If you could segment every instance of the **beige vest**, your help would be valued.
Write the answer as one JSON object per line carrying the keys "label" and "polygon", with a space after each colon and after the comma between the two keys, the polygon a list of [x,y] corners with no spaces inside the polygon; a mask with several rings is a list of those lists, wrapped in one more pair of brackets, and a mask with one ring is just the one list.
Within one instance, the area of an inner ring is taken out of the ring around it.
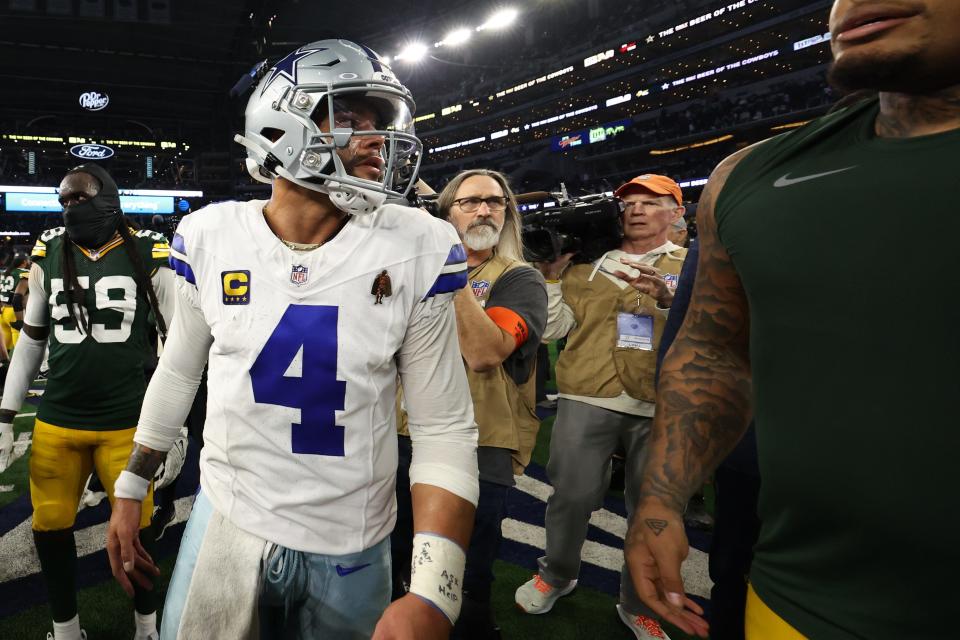
{"label": "beige vest", "polygon": [[[479,446],[506,448],[512,451],[514,473],[521,474],[528,463],[535,445],[540,423],[535,411],[535,365],[531,370],[529,377],[523,384],[517,385],[501,365],[490,371],[476,373],[466,366],[466,370],[474,406],[475,419],[479,429]],[[469,273],[470,286],[475,291],[482,288],[482,294],[477,296],[478,300],[485,304],[496,281],[506,272],[523,264],[495,256]],[[398,400],[398,431],[403,435],[408,435],[407,416],[400,408]],[[481,282],[490,284],[477,286]]]}
{"label": "beige vest", "polygon": [[[603,398],[617,397],[624,391],[631,397],[646,402],[655,402],[654,378],[657,352],[666,320],[665,314],[656,308],[656,301],[651,297],[637,292],[633,287],[620,288],[599,272],[591,282],[587,280],[595,265],[581,264],[570,268],[563,274],[562,287],[563,299],[573,312],[578,326],[569,333],[566,347],[561,353],[556,365],[558,390],[564,394]],[[620,312],[653,317],[653,350],[649,351],[618,346],[618,316]],[[686,248],[661,255],[654,265],[661,273],[676,275],[680,272],[686,253]]]}

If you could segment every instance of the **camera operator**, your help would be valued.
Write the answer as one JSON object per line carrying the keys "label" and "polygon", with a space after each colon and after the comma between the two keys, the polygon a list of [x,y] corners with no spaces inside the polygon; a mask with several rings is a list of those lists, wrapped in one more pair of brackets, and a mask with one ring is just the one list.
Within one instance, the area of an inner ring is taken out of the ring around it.
{"label": "camera operator", "polygon": [[[492,569],[498,550],[507,491],[514,483],[514,473],[522,473],[533,451],[540,422],[535,413],[535,368],[537,351],[547,320],[547,296],[542,275],[523,261],[519,212],[504,175],[490,170],[471,170],[460,173],[444,188],[437,200],[438,212],[455,227],[466,248],[470,287],[463,288],[454,299],[461,352],[464,360],[479,430],[478,462],[480,475],[480,497],[467,556],[461,615],[450,638],[500,638],[489,603],[494,575]],[[412,532],[409,508],[409,486],[398,476],[398,519],[393,548],[406,551],[411,545],[395,543]],[[410,438],[400,437],[401,475],[410,460]],[[410,571],[409,558],[394,554],[395,571]],[[405,421],[401,418],[401,433],[405,435]]]}
{"label": "camera operator", "polygon": [[[539,572],[516,591],[516,603],[529,614],[547,613],[558,599],[575,589],[590,515],[600,505],[609,479],[610,457],[622,445],[626,452],[626,502],[630,510],[640,487],[644,446],[654,417],[654,381],[656,353],[686,250],[667,240],[671,225],[683,217],[682,193],[676,182],[664,175],[643,174],[626,183],[614,193],[623,201],[621,249],[608,252],[591,264],[568,266],[572,253],[538,266],[546,278],[548,294],[548,322],[544,340],[553,340],[568,336],[567,345],[557,361],[558,411],[552,434],[547,472],[555,491],[548,500],[545,521],[547,554],[539,560]],[[619,616],[638,638],[666,638],[649,609],[640,602],[626,568],[621,577]]]}

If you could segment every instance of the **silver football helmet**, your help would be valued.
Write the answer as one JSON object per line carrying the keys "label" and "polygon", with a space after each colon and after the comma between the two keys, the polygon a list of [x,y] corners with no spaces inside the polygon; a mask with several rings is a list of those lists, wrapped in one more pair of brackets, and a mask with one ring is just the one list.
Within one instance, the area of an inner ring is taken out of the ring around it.
{"label": "silver football helmet", "polygon": [[[415,182],[423,145],[414,134],[413,117],[415,105],[410,93],[378,55],[367,47],[344,40],[322,40],[302,46],[275,64],[259,81],[245,108],[245,134],[234,139],[248,149],[247,168],[253,179],[267,183],[279,176],[306,188],[328,194],[337,208],[353,214],[371,213],[387,199],[405,197]],[[383,162],[379,181],[351,176],[336,151],[348,147],[352,136],[375,136],[384,138],[379,154]],[[372,129],[353,129],[350,118],[337,117],[348,102],[363,98],[377,112],[378,120]],[[325,118],[329,124],[325,132],[317,125]]]}

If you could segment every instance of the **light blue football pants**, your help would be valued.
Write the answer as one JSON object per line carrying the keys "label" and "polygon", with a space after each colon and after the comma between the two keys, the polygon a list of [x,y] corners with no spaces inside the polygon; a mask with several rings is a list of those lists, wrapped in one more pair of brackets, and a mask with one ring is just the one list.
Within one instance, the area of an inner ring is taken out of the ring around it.
{"label": "light blue football pants", "polygon": [[[305,639],[357,640],[370,638],[379,619],[390,602],[391,590],[391,558],[388,538],[371,548],[357,553],[337,556],[306,553],[275,546],[269,557],[262,576],[260,603],[260,640]],[[184,533],[162,613],[161,640],[175,640],[201,545],[213,507],[201,491],[197,496]]]}

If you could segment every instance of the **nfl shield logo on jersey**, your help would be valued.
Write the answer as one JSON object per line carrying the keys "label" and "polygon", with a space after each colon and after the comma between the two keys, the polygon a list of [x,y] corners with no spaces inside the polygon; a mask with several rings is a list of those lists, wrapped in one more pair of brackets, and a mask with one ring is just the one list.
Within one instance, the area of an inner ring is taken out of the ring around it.
{"label": "nfl shield logo on jersey", "polygon": [[292,283],[298,286],[305,284],[308,280],[308,267],[301,265],[293,265],[290,278]]}

